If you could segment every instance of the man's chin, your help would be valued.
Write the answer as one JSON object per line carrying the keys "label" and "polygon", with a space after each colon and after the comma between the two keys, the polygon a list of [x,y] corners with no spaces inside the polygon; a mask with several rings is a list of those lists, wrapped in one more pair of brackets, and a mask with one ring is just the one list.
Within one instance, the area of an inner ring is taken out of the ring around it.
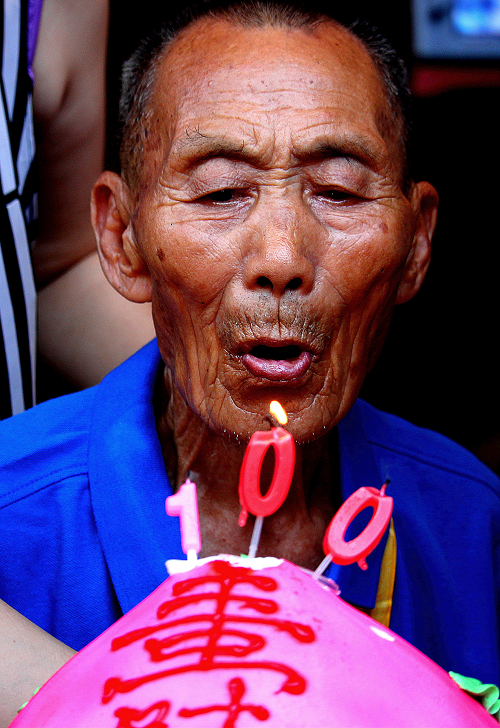
{"label": "man's chin", "polygon": [[305,404],[300,398],[287,396],[282,392],[282,396],[274,392],[258,406],[251,409],[246,403],[239,407],[237,402],[232,401],[231,406],[218,411],[216,416],[202,417],[211,430],[216,432],[229,442],[238,443],[246,443],[257,430],[265,431],[270,429],[269,406],[272,400],[278,400],[288,414],[288,421],[285,427],[292,435],[297,444],[304,444],[318,439],[323,436],[335,426],[348,409],[341,412],[340,402],[331,402],[327,412],[324,407],[313,402]]}

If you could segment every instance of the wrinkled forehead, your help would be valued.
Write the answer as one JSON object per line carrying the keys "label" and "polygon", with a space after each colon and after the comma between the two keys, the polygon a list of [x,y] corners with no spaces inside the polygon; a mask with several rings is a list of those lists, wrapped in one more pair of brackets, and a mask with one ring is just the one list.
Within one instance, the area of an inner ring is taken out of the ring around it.
{"label": "wrinkled forehead", "polygon": [[191,133],[203,134],[216,116],[226,118],[228,127],[236,125],[245,128],[245,101],[250,98],[252,107],[279,109],[279,93],[287,92],[293,103],[294,94],[298,104],[292,109],[284,108],[294,127],[296,119],[304,119],[304,127],[320,121],[327,108],[344,108],[341,121],[347,132],[350,122],[353,127],[372,126],[380,136],[388,138],[396,159],[401,154],[401,138],[399,126],[391,109],[382,77],[362,42],[347,30],[332,21],[321,23],[313,28],[243,27],[221,19],[202,19],[187,28],[166,50],[157,68],[155,82],[149,108],[150,117],[157,131],[151,165],[156,166]]}

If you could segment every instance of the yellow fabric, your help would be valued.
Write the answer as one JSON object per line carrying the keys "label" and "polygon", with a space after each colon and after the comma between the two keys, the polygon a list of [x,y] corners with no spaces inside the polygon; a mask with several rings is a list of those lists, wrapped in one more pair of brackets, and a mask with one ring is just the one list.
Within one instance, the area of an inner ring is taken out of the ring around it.
{"label": "yellow fabric", "polygon": [[370,616],[384,626],[389,627],[393,600],[393,595],[396,567],[396,540],[393,520],[391,520],[388,537],[383,556],[375,606],[370,612]]}

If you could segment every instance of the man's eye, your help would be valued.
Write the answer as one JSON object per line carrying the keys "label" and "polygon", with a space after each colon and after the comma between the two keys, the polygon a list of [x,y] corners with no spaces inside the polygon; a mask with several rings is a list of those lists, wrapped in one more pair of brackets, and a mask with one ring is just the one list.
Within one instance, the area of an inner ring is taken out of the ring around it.
{"label": "man's eye", "polygon": [[234,200],[236,196],[236,191],[227,187],[226,189],[223,189],[215,191],[203,196],[201,199],[202,201],[223,202],[228,202]]}
{"label": "man's eye", "polygon": [[331,189],[333,190],[325,190],[321,192],[321,195],[326,198],[335,202],[343,202],[357,200],[356,196],[351,193],[341,190]]}

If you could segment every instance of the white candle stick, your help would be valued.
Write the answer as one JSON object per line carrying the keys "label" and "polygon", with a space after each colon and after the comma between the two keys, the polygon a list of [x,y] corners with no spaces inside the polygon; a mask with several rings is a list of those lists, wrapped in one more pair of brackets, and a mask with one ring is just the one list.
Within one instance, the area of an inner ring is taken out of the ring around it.
{"label": "white candle stick", "polygon": [[256,554],[261,535],[264,517],[262,516],[257,516],[255,522],[253,530],[248,554],[249,558],[255,558]]}

